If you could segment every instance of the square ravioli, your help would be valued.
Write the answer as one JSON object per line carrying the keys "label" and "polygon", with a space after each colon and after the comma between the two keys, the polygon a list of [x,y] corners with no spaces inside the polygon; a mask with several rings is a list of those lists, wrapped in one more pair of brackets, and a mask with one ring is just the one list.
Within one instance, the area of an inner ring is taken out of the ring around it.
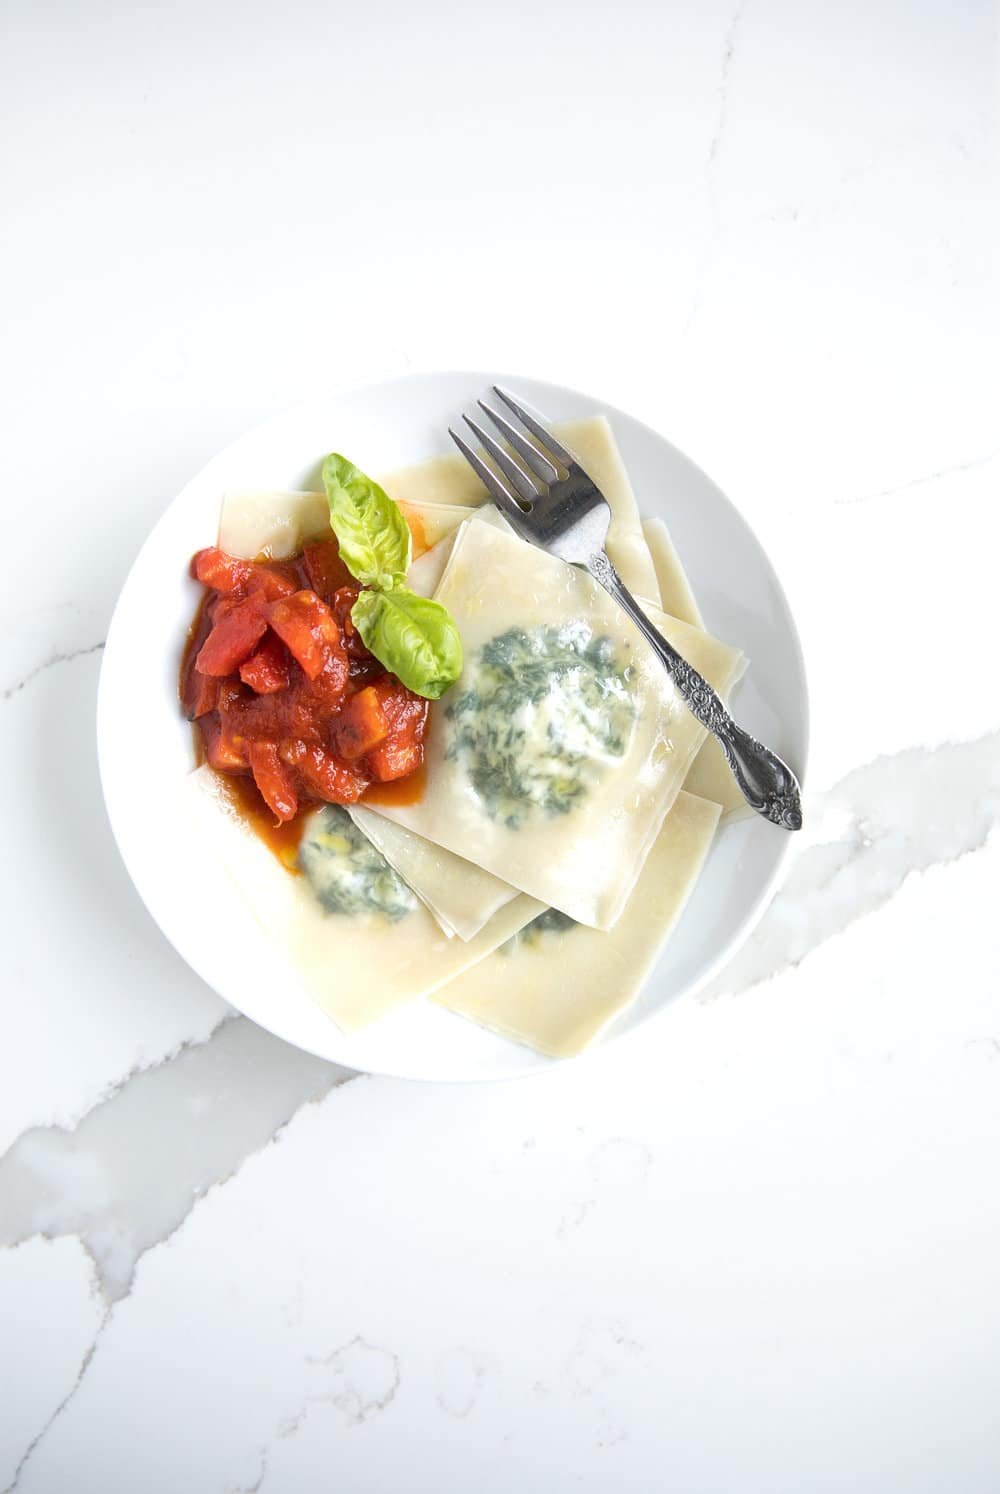
{"label": "square ravioli", "polygon": [[309,992],[344,1031],[354,1031],[374,1021],[401,1004],[427,994],[492,951],[544,910],[537,902],[521,895],[502,906],[468,942],[449,937],[402,879],[354,825],[341,805],[325,805],[308,816],[298,853],[300,875],[290,873],[237,812],[210,768],[200,767],[183,781],[178,805],[266,935],[298,973]]}
{"label": "square ravioli", "polygon": [[[612,511],[606,550],[624,582],[635,595],[655,603],[660,603],[656,570],[648,545],[644,541],[638,506],[608,417],[601,415],[552,425],[553,432],[572,452],[603,493]],[[443,505],[467,506],[488,503],[488,496],[481,482],[462,457],[448,454],[395,472],[382,479],[385,490],[399,502],[404,511],[418,514],[423,506],[436,511]]]}
{"label": "square ravioli", "polygon": [[517,890],[469,861],[385,818],[366,805],[360,803],[348,806],[347,811],[352,820],[388,863],[429,909],[446,933],[468,940],[475,936],[496,912],[518,896]]}
{"label": "square ravioli", "polygon": [[681,915],[708,854],[720,814],[720,806],[681,791],[664,823],[626,908],[614,929],[606,932],[586,928],[551,910],[546,910],[493,953],[437,991],[431,999],[443,1007],[552,1057],[570,1057],[580,1052],[631,1004]]}
{"label": "square ravioli", "polygon": [[[457,621],[466,655],[462,676],[454,688],[432,707],[424,796],[414,805],[373,805],[377,812],[453,852],[576,921],[601,929],[611,928],[620,915],[663,820],[706,733],[684,705],[659,661],[628,618],[587,574],[494,527],[470,521],[460,530],[436,595]],[[726,690],[742,666],[742,655],[707,634],[650,609],[656,625],[717,690]]]}

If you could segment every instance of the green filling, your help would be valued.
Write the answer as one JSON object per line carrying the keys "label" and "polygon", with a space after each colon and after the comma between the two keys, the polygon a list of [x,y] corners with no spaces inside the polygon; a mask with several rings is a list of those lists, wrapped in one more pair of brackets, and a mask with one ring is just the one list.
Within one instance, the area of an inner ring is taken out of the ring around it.
{"label": "green filling", "polygon": [[636,717],[629,669],[619,666],[611,638],[595,638],[584,622],[546,626],[527,631],[515,627],[489,641],[479,652],[472,684],[445,709],[454,732],[446,756],[464,763],[471,784],[492,818],[501,820],[511,829],[519,829],[525,817],[540,811],[551,816],[569,812],[584,799],[606,760],[624,756]]}
{"label": "green filling", "polygon": [[328,913],[354,917],[366,914],[379,914],[394,922],[415,911],[420,904],[413,892],[355,825],[346,810],[337,805],[327,805],[315,813],[299,848],[299,864],[320,903]]}
{"label": "green filling", "polygon": [[562,933],[577,926],[576,920],[554,908],[548,908],[518,931],[499,948],[499,953],[509,956],[515,954],[523,947],[534,948],[545,933]]}

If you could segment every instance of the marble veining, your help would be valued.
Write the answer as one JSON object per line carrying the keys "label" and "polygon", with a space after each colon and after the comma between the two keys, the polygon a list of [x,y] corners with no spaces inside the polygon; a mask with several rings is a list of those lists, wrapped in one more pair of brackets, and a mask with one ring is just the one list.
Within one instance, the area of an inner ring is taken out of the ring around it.
{"label": "marble veining", "polygon": [[457,1347],[448,1350],[440,1356],[435,1367],[436,1399],[438,1406],[448,1415],[460,1420],[466,1420],[475,1408],[487,1378],[489,1367],[482,1357],[467,1347]]}
{"label": "marble veining", "polygon": [[97,1351],[99,1342],[110,1316],[110,1309],[106,1309],[92,1341],[83,1356],[70,1388],[25,1448],[14,1469],[11,1481],[5,1487],[1,1494],[14,1494],[19,1486],[22,1473],[49,1430],[62,1414],[77,1392]]}
{"label": "marble veining", "polygon": [[[0,1245],[12,1247],[38,1234],[48,1238],[76,1235],[93,1258],[102,1293],[110,1305],[128,1293],[137,1262],[147,1250],[169,1238],[206,1191],[230,1178],[246,1158],[274,1140],[301,1106],[316,1100],[355,1075],[280,1042],[246,1019],[234,1016],[217,1028],[211,1037],[157,1066],[140,1070],[71,1129],[50,1127],[29,1129],[0,1160]],[[240,1082],[251,1071],[260,1083],[251,1088]]]}
{"label": "marble veining", "polygon": [[253,1483],[226,1486],[233,1494],[259,1494],[270,1472],[273,1443],[289,1440],[297,1435],[311,1416],[321,1414],[324,1408],[333,1408],[349,1427],[359,1427],[389,1407],[400,1387],[400,1369],[398,1357],[393,1353],[370,1343],[357,1334],[352,1340],[323,1357],[307,1356],[305,1364],[320,1371],[320,1378],[326,1382],[326,1388],[312,1390],[304,1396],[296,1411],[281,1418],[270,1441],[258,1448],[259,1470]]}
{"label": "marble veining", "polygon": [[834,503],[841,506],[872,502],[884,498],[894,498],[910,491],[958,474],[977,471],[982,468],[991,466],[998,461],[998,452],[992,451],[984,455],[955,463],[873,492],[850,496],[839,496],[834,498]]}
{"label": "marble veining", "polygon": [[1,698],[5,701],[9,700],[42,674],[55,666],[72,662],[79,658],[102,652],[106,642],[102,640],[97,643],[67,652],[55,653],[30,670],[21,678],[3,690]]}
{"label": "marble veining", "polygon": [[707,206],[707,219],[704,242],[701,249],[688,312],[684,325],[685,335],[689,335],[701,309],[706,285],[711,269],[714,250],[720,229],[719,188],[718,184],[719,166],[730,111],[730,78],[747,0],[737,0],[724,38],[717,94],[717,110],[705,160],[704,177]]}
{"label": "marble veining", "polygon": [[979,850],[988,842],[1000,817],[1000,731],[969,742],[947,743],[935,749],[920,748],[879,759],[849,774],[828,793],[809,798],[809,844],[794,861],[780,891],[752,935],[722,973],[701,994],[701,1000],[742,991],[801,962],[815,948],[883,905],[913,875]]}
{"label": "marble veining", "polygon": [[710,184],[710,193],[713,205],[713,216],[718,215],[715,199],[714,173],[721,149],[727,125],[730,101],[729,95],[730,79],[740,30],[746,8],[747,0],[738,0],[729,25],[724,42],[720,78],[718,89],[718,112],[707,155],[706,171]]}

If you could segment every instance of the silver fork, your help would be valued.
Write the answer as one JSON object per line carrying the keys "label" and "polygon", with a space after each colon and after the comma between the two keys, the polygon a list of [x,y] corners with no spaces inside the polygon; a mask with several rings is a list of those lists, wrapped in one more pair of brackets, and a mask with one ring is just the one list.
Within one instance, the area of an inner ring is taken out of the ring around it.
{"label": "silver fork", "polygon": [[737,725],[712,687],[655,628],[621,580],[604,549],[611,517],[609,504],[594,482],[540,419],[503,388],[494,385],[494,392],[521,425],[481,400],[476,402],[508,445],[503,445],[474,418],[462,417],[495,465],[495,470],[450,426],[449,434],[516,532],[525,540],[574,565],[585,567],[630,617],[653,648],[690,711],[719,740],[739,788],[752,808],[769,821],[790,831],[802,828],[801,791],[794,772],[781,758]]}

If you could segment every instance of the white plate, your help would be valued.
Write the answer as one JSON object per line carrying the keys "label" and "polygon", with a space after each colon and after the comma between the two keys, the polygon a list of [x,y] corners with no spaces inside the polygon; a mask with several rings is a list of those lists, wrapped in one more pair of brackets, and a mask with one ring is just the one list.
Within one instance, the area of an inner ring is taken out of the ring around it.
{"label": "white plate", "polygon": [[[711,632],[746,651],[752,664],[738,695],[738,719],[803,771],[808,737],[806,685],[799,642],[784,594],[762,549],[744,520],[714,484],[661,436],[627,415],[586,394],[520,377],[472,371],[416,376],[342,395],[317,398],[260,426],[217,455],[178,495],[150,534],[126,580],[111,623],[101,674],[98,707],[98,744],[103,790],[114,834],[134,884],[162,931],[193,969],[231,1004],[284,1040],[331,1060],[363,1071],[439,1081],[506,1078],[550,1066],[548,1061],[427,1003],[412,1004],[360,1034],[346,1035],[311,1001],[245,909],[164,806],[166,793],[193,764],[191,729],[178,710],[177,681],[181,650],[201,588],[187,576],[191,554],[215,540],[220,496],[224,490],[316,487],[320,459],[331,449],[345,450],[362,469],[378,474],[448,451],[447,423],[493,381],[509,385],[553,420],[609,414],[644,516],[660,515],[668,524]],[[604,1041],[637,1030],[676,997],[704,983],[746,936],[768,900],[793,837],[756,819],[723,830],[679,926],[641,997]]]}

